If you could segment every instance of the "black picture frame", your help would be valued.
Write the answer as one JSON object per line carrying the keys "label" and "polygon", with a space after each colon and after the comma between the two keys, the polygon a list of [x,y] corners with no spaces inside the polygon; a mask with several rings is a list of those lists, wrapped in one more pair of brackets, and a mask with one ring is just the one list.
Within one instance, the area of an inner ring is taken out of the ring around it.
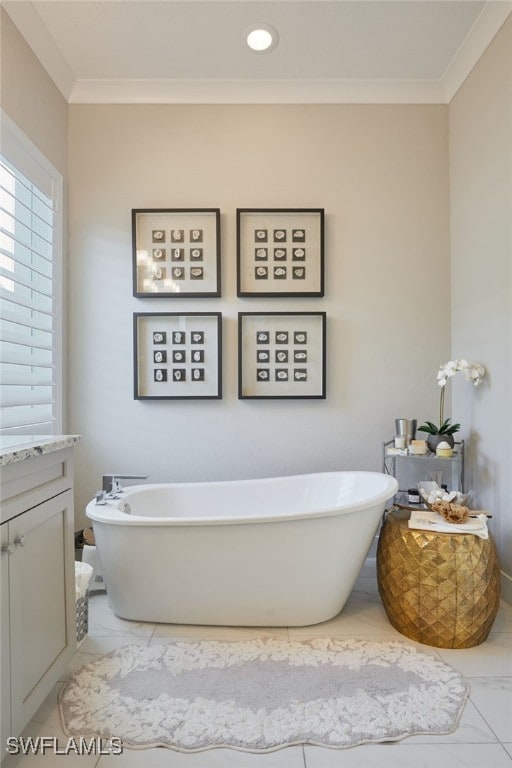
{"label": "black picture frame", "polygon": [[326,337],[327,317],[325,312],[239,312],[238,318],[238,399],[326,399]]}
{"label": "black picture frame", "polygon": [[260,209],[256,208],[237,208],[237,296],[242,297],[256,296],[263,297],[324,297],[324,208],[303,209],[293,208]]}
{"label": "black picture frame", "polygon": [[222,316],[220,312],[171,312],[161,313],[143,312],[133,314],[134,392],[134,400],[190,399],[222,399]]}
{"label": "black picture frame", "polygon": [[174,298],[219,297],[221,293],[221,261],[220,208],[171,209],[132,209],[132,236],[133,296],[140,298]]}

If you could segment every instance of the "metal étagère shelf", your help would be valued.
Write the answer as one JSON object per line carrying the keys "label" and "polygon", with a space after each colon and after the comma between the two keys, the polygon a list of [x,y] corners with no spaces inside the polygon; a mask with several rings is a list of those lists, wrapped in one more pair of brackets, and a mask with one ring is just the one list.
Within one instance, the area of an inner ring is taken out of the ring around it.
{"label": "metal \u00e9tag\u00e8re shelf", "polygon": [[439,485],[447,484],[449,490],[465,493],[465,474],[464,439],[455,443],[453,454],[451,458],[439,457],[431,451],[424,455],[410,454],[398,454],[387,455],[387,449],[394,445],[394,439],[383,442],[382,449],[382,472],[395,477],[399,483],[399,489],[395,497],[395,501],[404,501],[403,494],[407,495],[408,488],[416,487],[418,482],[422,481],[435,480]]}

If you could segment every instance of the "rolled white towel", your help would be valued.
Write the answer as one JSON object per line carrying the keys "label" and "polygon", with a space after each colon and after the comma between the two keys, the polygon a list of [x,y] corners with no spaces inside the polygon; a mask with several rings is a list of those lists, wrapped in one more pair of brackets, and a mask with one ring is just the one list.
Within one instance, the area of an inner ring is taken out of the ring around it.
{"label": "rolled white towel", "polygon": [[75,561],[75,583],[76,599],[83,598],[87,591],[90,579],[93,573],[93,569],[91,565],[83,562]]}

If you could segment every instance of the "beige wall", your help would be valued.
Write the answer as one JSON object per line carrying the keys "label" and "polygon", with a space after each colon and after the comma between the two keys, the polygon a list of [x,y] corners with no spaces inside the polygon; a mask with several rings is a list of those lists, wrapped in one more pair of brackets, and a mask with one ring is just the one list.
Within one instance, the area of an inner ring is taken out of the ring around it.
{"label": "beige wall", "polygon": [[[62,286],[62,317],[67,318],[67,186],[68,164],[68,106],[66,101],[3,9],[0,7],[0,106],[9,117],[63,176],[63,190],[62,273],[56,276]],[[67,390],[66,365],[67,326],[65,320],[61,339],[58,340],[56,358],[62,393],[62,424],[57,428],[66,433]]]}
{"label": "beige wall", "polygon": [[[92,497],[105,471],[146,472],[152,481],[238,478],[344,468],[381,469],[381,440],[393,436],[395,417],[435,418],[437,409],[436,368],[449,354],[450,303],[447,108],[442,106],[92,106],[70,106],[70,430],[85,435],[79,450],[78,490],[79,510]],[[130,209],[146,207],[220,207],[222,214],[222,299],[136,299],[132,297]],[[235,211],[237,207],[324,207],[326,212],[326,294],[324,299],[236,299]],[[239,310],[326,310],[328,314],[327,397],[325,401],[238,401],[236,316]],[[138,311],[197,311],[222,311],[224,318],[224,396],[222,401],[133,401],[132,313]]]}
{"label": "beige wall", "polygon": [[[470,443],[469,485],[479,489],[481,505],[491,509],[509,599],[512,549],[510,447],[512,424],[510,397],[511,365],[511,203],[512,189],[511,46],[512,22],[508,21],[450,105],[449,158],[448,153],[448,108],[440,106],[70,106],[71,259],[69,345],[69,430],[84,433],[78,452],[78,525],[85,522],[83,508],[107,471],[148,472],[151,480],[195,480],[291,473],[343,467],[380,469],[380,441],[392,435],[396,416],[437,419],[438,394],[434,376],[438,365],[453,356],[483,361],[490,373],[482,390],[474,391],[463,381],[453,380],[454,413]],[[219,300],[137,300],[131,297],[131,207],[189,207],[220,207],[222,211],[223,295]],[[134,402],[132,395],[132,315],[133,311],[221,311],[224,316],[224,399],[219,402]],[[237,299],[235,264],[235,207],[324,207],[326,211],[326,299]],[[236,312],[254,310],[326,310],[328,314],[327,401],[241,401],[237,400]],[[0,8],[2,108],[67,178],[68,106],[6,14]],[[453,276],[450,283],[450,207]],[[450,344],[450,292],[452,299],[452,348]]]}
{"label": "beige wall", "polygon": [[487,380],[480,390],[475,391],[463,380],[453,382],[453,411],[471,436],[472,477],[471,485],[479,491],[479,504],[493,513],[492,527],[498,544],[502,570],[504,594],[512,602],[512,397],[512,55],[512,17],[510,17],[466,81],[450,105],[450,178],[452,285],[452,355],[482,362],[488,369]]}
{"label": "beige wall", "polygon": [[37,59],[4,10],[0,7],[0,62],[1,106],[10,117],[66,179],[67,173],[67,103]]}

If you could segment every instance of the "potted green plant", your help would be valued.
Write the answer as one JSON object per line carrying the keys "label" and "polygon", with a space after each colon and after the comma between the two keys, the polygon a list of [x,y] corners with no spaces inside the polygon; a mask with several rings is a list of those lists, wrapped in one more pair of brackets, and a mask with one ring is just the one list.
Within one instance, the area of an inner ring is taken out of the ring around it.
{"label": "potted green plant", "polygon": [[438,426],[432,422],[428,421],[417,429],[429,434],[426,441],[428,449],[435,453],[438,444],[443,441],[448,443],[453,449],[455,442],[454,433],[461,429],[460,423],[451,424],[451,420],[449,418],[445,420]]}
{"label": "potted green plant", "polygon": [[440,367],[437,376],[437,383],[441,388],[440,397],[439,426],[430,421],[427,421],[417,429],[428,434],[427,443],[429,450],[435,453],[437,446],[440,442],[446,442],[453,448],[455,443],[454,434],[461,429],[460,423],[452,424],[450,418],[444,419],[444,407],[445,389],[448,379],[453,376],[459,371],[464,371],[466,379],[477,386],[481,383],[485,374],[485,368],[478,363],[472,363],[462,359],[457,359],[447,363]]}

